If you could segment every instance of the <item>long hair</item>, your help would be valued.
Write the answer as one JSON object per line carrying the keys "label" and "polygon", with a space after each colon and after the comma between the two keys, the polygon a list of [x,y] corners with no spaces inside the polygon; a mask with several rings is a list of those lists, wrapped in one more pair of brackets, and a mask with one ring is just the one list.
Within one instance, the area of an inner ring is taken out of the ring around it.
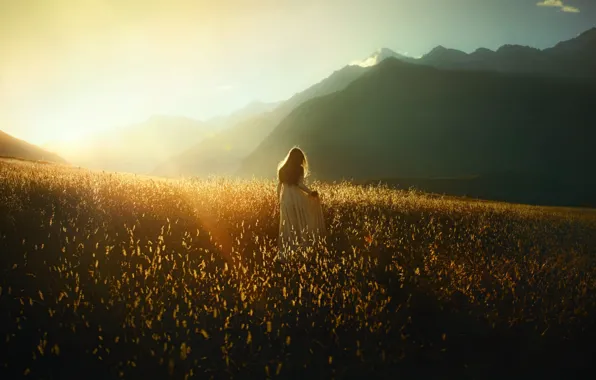
{"label": "long hair", "polygon": [[305,154],[300,148],[294,147],[289,151],[284,160],[279,163],[278,168],[278,178],[279,182],[292,185],[298,184],[300,178],[308,176],[308,162]]}

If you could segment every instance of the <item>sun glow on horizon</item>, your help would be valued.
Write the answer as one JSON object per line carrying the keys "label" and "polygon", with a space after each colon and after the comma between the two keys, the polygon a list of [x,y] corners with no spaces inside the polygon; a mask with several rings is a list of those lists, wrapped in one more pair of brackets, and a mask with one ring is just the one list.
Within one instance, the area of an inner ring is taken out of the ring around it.
{"label": "sun glow on horizon", "polygon": [[[308,88],[349,63],[370,66],[377,60],[353,61],[364,52],[367,56],[375,47],[400,48],[414,54],[429,51],[439,44],[464,51],[507,43],[516,43],[544,47],[564,39],[567,32],[573,35],[593,21],[579,21],[562,32],[547,27],[560,18],[590,15],[594,9],[583,5],[579,14],[564,1],[544,1],[526,6],[489,2],[483,7],[466,5],[467,0],[448,5],[441,2],[398,0],[352,0],[348,2],[288,0],[282,2],[271,0],[173,0],[169,1],[153,0],[17,0],[0,2],[0,130],[37,145],[59,142],[70,142],[119,126],[141,122],[157,114],[184,116],[203,121],[232,112],[255,100],[280,101]],[[528,26],[528,17],[537,12],[547,14],[541,24]],[[503,32],[502,25],[503,15],[511,16],[511,32]]]}
{"label": "sun glow on horizon", "polygon": [[[120,125],[139,123],[157,114],[171,114],[201,120],[224,115],[256,99],[252,93],[243,92],[235,75],[230,75],[229,53],[220,44],[230,42],[235,34],[247,26],[240,12],[230,12],[236,4],[225,1],[218,5],[202,0],[165,3],[132,0],[124,4],[107,1],[76,1],[57,0],[51,4],[40,3],[32,10],[21,4],[2,5],[4,16],[14,13],[14,17],[0,20],[4,30],[0,36],[0,53],[3,57],[0,63],[0,113],[7,114],[10,122],[3,122],[1,127],[10,133],[33,144],[68,143]],[[244,44],[238,47],[238,53],[246,55],[255,47]],[[265,30],[261,27],[252,31],[256,40]]]}

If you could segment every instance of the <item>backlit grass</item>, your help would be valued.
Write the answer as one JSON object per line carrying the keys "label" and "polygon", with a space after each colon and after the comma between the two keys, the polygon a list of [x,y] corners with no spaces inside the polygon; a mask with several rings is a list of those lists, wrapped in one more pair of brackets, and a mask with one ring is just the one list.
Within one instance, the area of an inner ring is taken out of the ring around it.
{"label": "backlit grass", "polygon": [[500,378],[528,373],[557,376],[557,369],[584,366],[582,344],[594,337],[596,213],[589,210],[557,209],[443,198],[418,193],[343,184],[314,184],[321,194],[329,234],[326,245],[313,247],[285,266],[275,263],[278,217],[274,182],[221,179],[171,181],[130,175],[99,173],[64,166],[0,161],[0,348],[0,370],[13,377],[25,375],[37,378],[93,377],[104,378],[156,378],[305,377],[393,376],[399,374],[420,376]]}

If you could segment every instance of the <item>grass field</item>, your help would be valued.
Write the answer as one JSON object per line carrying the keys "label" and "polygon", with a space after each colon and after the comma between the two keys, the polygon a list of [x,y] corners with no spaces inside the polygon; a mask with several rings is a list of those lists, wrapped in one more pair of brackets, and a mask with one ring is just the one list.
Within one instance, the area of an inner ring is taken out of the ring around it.
{"label": "grass field", "polygon": [[596,302],[596,214],[595,210],[546,208],[443,198],[419,193],[344,184],[314,184],[321,194],[329,233],[326,244],[314,247],[294,262],[279,265],[275,260],[277,223],[275,183],[226,179],[173,180],[94,172],[64,166],[0,160],[0,378],[66,378],[306,378],[395,378],[399,375],[420,378],[576,378],[593,364]]}

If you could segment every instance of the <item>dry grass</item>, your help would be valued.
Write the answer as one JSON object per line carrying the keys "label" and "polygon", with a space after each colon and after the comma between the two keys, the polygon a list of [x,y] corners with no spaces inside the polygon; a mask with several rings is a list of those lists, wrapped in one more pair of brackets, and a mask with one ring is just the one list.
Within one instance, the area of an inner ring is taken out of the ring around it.
{"label": "dry grass", "polygon": [[46,378],[87,377],[196,377],[201,378],[303,376],[334,378],[364,375],[392,376],[396,374],[448,377],[514,377],[528,374],[553,376],[591,363],[582,361],[578,345],[594,336],[595,273],[596,213],[590,210],[544,208],[462,200],[346,184],[316,185],[322,195],[329,234],[326,245],[312,248],[293,264],[275,264],[277,222],[275,183],[226,179],[172,181],[126,175],[97,173],[63,166],[0,161],[0,299],[2,335],[0,369],[12,377],[23,375]]}

